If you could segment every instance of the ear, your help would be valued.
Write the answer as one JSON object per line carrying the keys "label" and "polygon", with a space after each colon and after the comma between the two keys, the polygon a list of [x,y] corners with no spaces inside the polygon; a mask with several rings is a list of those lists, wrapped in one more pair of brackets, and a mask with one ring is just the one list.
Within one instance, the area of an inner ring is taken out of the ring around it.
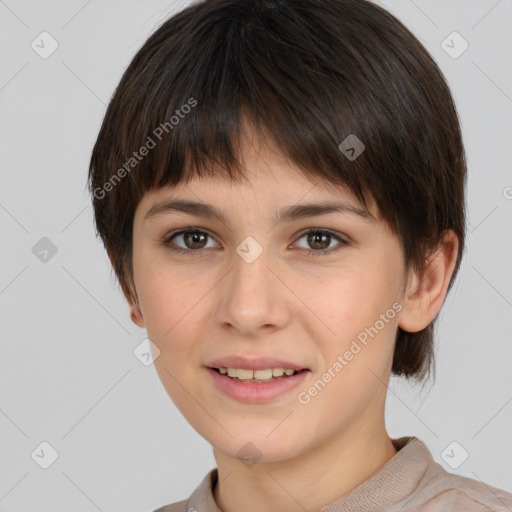
{"label": "ear", "polygon": [[[135,289],[134,283],[130,280],[130,281],[127,285],[121,282],[121,287],[124,295],[128,303],[130,310],[130,317],[133,323],[142,328],[146,327],[145,326],[145,322],[141,311],[136,292],[131,292],[130,288]],[[112,252],[107,247],[107,253],[113,267],[114,267],[114,257]],[[128,275],[128,280],[130,278]]]}
{"label": "ear", "polygon": [[130,317],[133,323],[142,328],[145,328],[145,323],[138,299],[135,292],[133,294],[124,286],[122,285],[123,293],[128,303],[130,310]]}
{"label": "ear", "polygon": [[130,317],[133,323],[142,328],[146,327],[145,326],[145,322],[141,311],[139,302],[137,301],[132,302],[128,299],[127,299],[129,304],[130,310]]}
{"label": "ear", "polygon": [[416,332],[425,328],[433,321],[440,310],[445,298],[450,280],[455,267],[459,247],[458,238],[452,230],[446,230],[442,239],[428,260],[424,270],[419,276],[415,271],[407,284],[402,303],[403,307],[399,317],[398,326],[407,332]]}
{"label": "ear", "polygon": [[[142,328],[146,327],[145,326],[145,322],[143,316],[138,298],[136,292],[134,283],[130,280],[129,284],[121,284],[122,289],[125,297],[128,303],[130,310],[130,317],[133,323]],[[127,278],[130,279],[130,277]]]}

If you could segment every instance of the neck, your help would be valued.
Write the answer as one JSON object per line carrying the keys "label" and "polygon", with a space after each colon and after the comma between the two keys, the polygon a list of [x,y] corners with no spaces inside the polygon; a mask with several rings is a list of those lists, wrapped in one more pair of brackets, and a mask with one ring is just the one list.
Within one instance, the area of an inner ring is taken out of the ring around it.
{"label": "neck", "polygon": [[350,432],[343,432],[331,438],[325,443],[289,459],[271,462],[259,462],[249,467],[227,454],[214,450],[218,472],[218,482],[214,490],[214,498],[219,508],[224,512],[233,512],[241,510],[245,512],[275,511],[297,509],[308,511],[316,511],[347,494],[367,479],[390,460],[397,452],[385,429],[383,423],[377,428],[366,428],[361,425],[353,425]]}

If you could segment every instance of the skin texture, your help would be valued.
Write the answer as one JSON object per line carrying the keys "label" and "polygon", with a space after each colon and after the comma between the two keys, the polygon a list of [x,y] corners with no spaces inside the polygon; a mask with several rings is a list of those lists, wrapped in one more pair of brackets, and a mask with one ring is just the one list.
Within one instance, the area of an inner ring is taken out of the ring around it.
{"label": "skin texture", "polygon": [[[220,477],[213,496],[223,512],[246,511],[317,510],[355,488],[394,456],[396,451],[385,429],[384,408],[397,327],[414,332],[423,329],[435,318],[444,300],[457,252],[457,237],[449,231],[422,276],[406,272],[399,242],[372,205],[373,220],[348,213],[334,213],[275,224],[272,218],[283,206],[339,199],[358,207],[357,199],[345,188],[307,178],[270,143],[246,136],[240,149],[251,182],[238,185],[222,178],[193,179],[174,188],[157,189],[144,195],[136,210],[133,229],[133,264],[139,311],[130,301],[131,317],[161,351],[154,364],[168,394],[192,427],[212,445]],[[216,389],[204,365],[216,358],[234,354],[246,356],[272,355],[311,369],[303,385],[265,404],[246,404],[231,399]],[[308,404],[299,403],[296,395],[309,387],[348,350],[359,334],[385,315],[395,302],[401,309],[378,332]],[[227,223],[176,212],[164,213],[144,220],[145,213],[158,201],[169,198],[201,201],[218,207],[227,217]],[[248,263],[235,252],[238,245],[251,235],[264,250],[254,262]],[[162,241],[171,231],[190,227],[205,230],[211,236],[199,240],[179,235],[166,245]],[[245,464],[236,454],[250,441],[262,456],[254,465]],[[300,232],[309,227],[333,231],[331,242],[317,238],[316,245]],[[336,248],[330,254],[312,255],[307,252]],[[172,242],[189,253],[178,254],[171,251]],[[337,241],[336,234],[348,244]]]}

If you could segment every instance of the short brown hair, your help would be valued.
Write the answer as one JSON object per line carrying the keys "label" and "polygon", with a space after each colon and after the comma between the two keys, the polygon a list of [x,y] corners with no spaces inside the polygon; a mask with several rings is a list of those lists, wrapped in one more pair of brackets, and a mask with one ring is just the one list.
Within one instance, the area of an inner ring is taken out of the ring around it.
{"label": "short brown hair", "polygon": [[[380,214],[399,238],[408,269],[423,270],[426,258],[441,239],[445,230],[453,229],[459,239],[459,251],[449,290],[459,269],[465,238],[465,200],[466,162],[457,112],[448,86],[440,69],[416,37],[391,13],[366,0],[205,0],[190,5],[165,21],[142,46],[126,70],[110,102],[91,156],[88,187],[93,197],[96,230],[103,241],[124,293],[135,299],[132,262],[132,233],[135,208],[146,191],[164,186],[174,186],[193,177],[221,173],[233,180],[245,177],[237,155],[245,119],[249,119],[258,132],[270,138],[305,175],[348,186],[365,207],[367,193],[375,199]],[[398,328],[392,370],[394,374],[423,380],[433,367],[434,321],[422,331],[410,333]],[[355,159],[348,159],[337,146],[351,133],[364,143],[364,151]]]}

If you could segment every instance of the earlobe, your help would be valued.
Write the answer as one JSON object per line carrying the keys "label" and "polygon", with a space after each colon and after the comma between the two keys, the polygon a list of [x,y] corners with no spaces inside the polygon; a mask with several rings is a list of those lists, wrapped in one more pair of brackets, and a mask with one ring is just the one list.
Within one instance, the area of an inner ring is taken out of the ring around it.
{"label": "earlobe", "polygon": [[145,327],[145,323],[140,306],[140,304],[135,291],[134,285],[130,283],[130,286],[123,286],[123,293],[128,303],[130,310],[130,317],[133,323],[140,327]]}
{"label": "earlobe", "polygon": [[134,301],[130,307],[130,315],[132,322],[139,326],[140,327],[145,327],[145,323],[138,301]]}
{"label": "earlobe", "polygon": [[436,317],[443,304],[456,263],[458,251],[458,238],[452,230],[447,230],[444,235],[442,240],[428,261],[421,275],[414,273],[406,288],[402,304],[403,308],[400,314],[398,325],[401,329],[410,332],[417,332],[427,327]]}
{"label": "earlobe", "polygon": [[125,298],[128,303],[130,310],[130,317],[133,323],[142,328],[145,328],[145,323],[138,299],[134,282],[130,278],[130,280],[121,282],[121,286],[123,294]]}

